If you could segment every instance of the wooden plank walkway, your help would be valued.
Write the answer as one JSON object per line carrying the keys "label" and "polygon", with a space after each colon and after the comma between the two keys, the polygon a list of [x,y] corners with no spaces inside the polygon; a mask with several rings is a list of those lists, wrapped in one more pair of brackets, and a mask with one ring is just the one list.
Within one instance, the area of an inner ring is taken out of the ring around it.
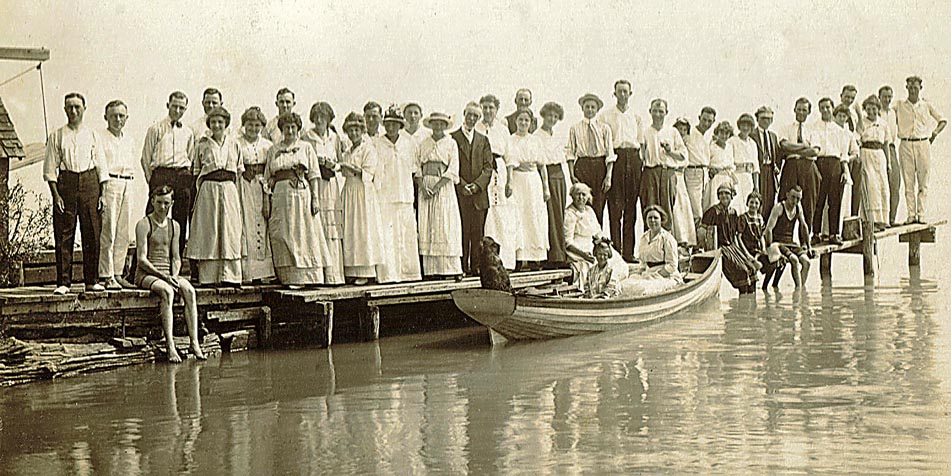
{"label": "wooden plank walkway", "polygon": [[868,229],[867,225],[863,224],[863,234],[860,238],[844,241],[840,245],[823,244],[812,247],[820,257],[820,275],[825,278],[831,278],[831,265],[832,255],[836,253],[859,254],[863,255],[863,271],[866,276],[874,276],[874,256],[877,252],[876,242],[894,236],[898,236],[900,242],[909,244],[909,266],[920,266],[920,243],[935,243],[937,227],[945,225],[949,222],[945,219],[933,222],[898,225],[887,229],[869,234],[865,234],[864,230]]}

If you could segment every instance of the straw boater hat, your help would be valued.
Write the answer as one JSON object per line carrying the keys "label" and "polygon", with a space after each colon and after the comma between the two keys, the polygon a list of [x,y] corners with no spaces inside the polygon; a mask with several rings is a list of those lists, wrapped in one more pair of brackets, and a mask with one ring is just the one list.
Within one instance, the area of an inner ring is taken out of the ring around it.
{"label": "straw boater hat", "polygon": [[382,120],[383,123],[390,122],[394,122],[398,123],[402,126],[405,126],[405,121],[402,113],[397,106],[394,105],[389,107],[386,111]]}
{"label": "straw boater hat", "polygon": [[587,93],[579,98],[578,102],[579,106],[583,106],[585,102],[590,101],[595,101],[599,110],[603,107],[604,103],[598,96],[592,93]]}
{"label": "straw boater hat", "polygon": [[444,113],[438,112],[432,112],[428,117],[424,118],[422,122],[424,127],[432,129],[431,124],[435,121],[442,121],[447,125],[446,129],[451,129],[453,124],[450,116]]}
{"label": "straw boater hat", "polygon": [[346,131],[350,127],[354,126],[358,126],[365,129],[366,125],[365,120],[363,115],[356,112],[350,112],[346,117],[343,126],[343,130]]}

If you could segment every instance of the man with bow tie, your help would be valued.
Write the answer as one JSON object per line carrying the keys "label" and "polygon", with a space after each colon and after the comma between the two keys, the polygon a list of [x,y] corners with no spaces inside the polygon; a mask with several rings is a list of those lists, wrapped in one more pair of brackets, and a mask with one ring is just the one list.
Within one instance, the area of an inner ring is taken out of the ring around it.
{"label": "man with bow tie", "polygon": [[[195,143],[194,131],[189,127],[183,127],[181,120],[187,108],[188,100],[186,94],[176,90],[169,97],[167,105],[168,115],[148,129],[144,142],[141,161],[142,167],[151,191],[163,185],[168,185],[173,188],[175,197],[171,217],[179,223],[183,236],[185,236],[192,206],[192,194],[194,178],[191,172],[191,158]],[[184,254],[186,239],[179,240],[180,251]]]}

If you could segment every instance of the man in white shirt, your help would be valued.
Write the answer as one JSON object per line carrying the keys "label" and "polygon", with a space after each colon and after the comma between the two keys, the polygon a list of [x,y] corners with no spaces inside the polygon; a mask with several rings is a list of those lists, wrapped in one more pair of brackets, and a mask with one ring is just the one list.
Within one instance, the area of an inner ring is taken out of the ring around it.
{"label": "man in white shirt", "polygon": [[136,157],[135,140],[123,130],[128,117],[127,106],[120,100],[113,100],[106,105],[105,110],[106,129],[99,132],[98,139],[103,151],[103,159],[102,166],[106,168],[109,178],[103,185],[102,190],[100,218],[101,216],[100,252],[98,265],[100,282],[109,290],[116,290],[135,287],[122,277],[130,239],[130,211],[133,175]]}
{"label": "man in white shirt", "polygon": [[632,85],[628,80],[622,79],[615,82],[614,89],[617,104],[600,111],[599,120],[611,128],[614,147],[614,151],[617,158],[614,164],[611,187],[607,197],[607,203],[611,238],[625,260],[630,262],[634,260],[635,239],[636,209],[640,193],[640,181],[643,165],[640,155],[640,145],[643,140],[641,118],[629,107]]}
{"label": "man in white shirt", "polygon": [[573,183],[582,181],[592,189],[592,206],[599,223],[603,224],[603,216],[607,194],[611,188],[613,169],[616,156],[614,152],[613,135],[610,127],[596,118],[597,113],[603,106],[603,101],[596,95],[589,93],[582,96],[578,102],[585,117],[570,128],[567,152],[569,168]]}
{"label": "man in white shirt", "polygon": [[[813,133],[812,128],[805,123],[811,111],[811,103],[806,97],[800,97],[796,102],[794,107],[795,121],[779,130],[780,146],[786,154],[783,164],[778,195],[784,197],[795,185],[799,185],[802,190],[802,206],[805,220],[807,224],[812,225],[818,195],[819,173],[816,164],[816,159],[820,151]],[[800,229],[800,238],[804,241],[810,238]]]}
{"label": "man in white shirt", "polygon": [[716,111],[713,107],[705,106],[701,110],[696,127],[690,129],[685,143],[688,153],[688,165],[684,173],[685,182],[695,225],[699,226],[703,214],[702,201],[707,181],[707,170],[710,159],[710,138],[708,134],[715,122],[716,116]]}
{"label": "man in white shirt", "polygon": [[[179,240],[180,251],[184,257],[185,238],[192,207],[194,180],[191,170],[191,156],[197,141],[191,128],[182,126],[181,119],[187,109],[188,99],[184,92],[176,91],[170,94],[167,105],[168,115],[148,129],[143,145],[141,163],[145,177],[149,184],[150,192],[163,185],[169,185],[174,191],[175,198],[172,210],[172,218],[179,223],[183,239]],[[147,213],[152,212],[150,203],[147,207]]]}
{"label": "man in white shirt", "polygon": [[922,87],[922,79],[917,76],[911,76],[905,80],[908,99],[898,101],[895,108],[898,127],[898,136],[901,140],[899,154],[905,188],[905,196],[909,222],[925,223],[926,201],[929,178],[931,154],[931,145],[947,125],[947,121],[931,103],[920,97],[920,91]]}
{"label": "man in white shirt", "polygon": [[668,218],[664,226],[668,231],[672,229],[672,215],[675,191],[672,187],[674,180],[674,172],[672,165],[679,163],[686,163],[688,159],[687,147],[678,131],[672,127],[665,125],[665,119],[668,112],[666,100],[657,98],[652,101],[649,109],[652,120],[651,126],[646,128],[644,134],[644,141],[641,151],[644,166],[641,179],[641,206],[643,211],[652,205],[658,205],[663,209]]}
{"label": "man in white shirt", "polygon": [[210,111],[217,107],[223,106],[223,97],[220,91],[215,88],[208,88],[203,91],[202,105],[204,113],[200,120],[194,123],[192,127],[196,137],[199,138],[211,135],[207,125],[207,116]]}
{"label": "man in white shirt", "polygon": [[402,110],[405,123],[405,127],[402,131],[411,136],[416,142],[417,146],[421,143],[423,139],[431,134],[430,130],[421,126],[422,110],[421,106],[415,102],[409,102],[403,106]]}
{"label": "man in white shirt", "polygon": [[[895,226],[900,198],[901,180],[901,169],[897,155],[897,144],[889,143],[885,151],[887,160],[887,172],[889,192],[889,226]],[[879,98],[882,104],[881,116],[892,137],[897,141],[898,135],[897,115],[895,109],[891,107],[891,102],[893,98],[893,89],[887,85],[883,85],[879,90]]]}
{"label": "man in white shirt", "polygon": [[505,154],[508,138],[510,135],[507,124],[499,120],[497,115],[499,110],[500,102],[496,96],[491,94],[486,94],[480,100],[480,105],[482,112],[482,120],[475,125],[475,130],[486,136],[490,143],[492,154],[494,158],[501,158]]}
{"label": "man in white shirt", "polygon": [[367,127],[367,131],[366,134],[371,138],[376,137],[380,135],[380,127],[382,119],[382,106],[378,103],[374,101],[368,101],[363,108],[364,115]]}
{"label": "man in white shirt", "polygon": [[859,104],[855,103],[855,101],[857,94],[857,89],[854,85],[848,84],[842,87],[840,94],[840,105],[845,106],[849,112],[849,116],[847,119],[847,127],[850,132],[856,132],[859,128],[862,117]]}
{"label": "man in white shirt", "polygon": [[[814,136],[821,153],[816,160],[817,169],[821,175],[813,220],[810,224],[813,231],[813,244],[821,242],[820,234],[822,227],[823,211],[828,204],[828,234],[830,243],[837,244],[842,243],[839,236],[841,204],[845,184],[850,182],[848,164],[850,151],[849,146],[850,141],[843,142],[843,135],[849,135],[849,132],[833,121],[833,99],[826,97],[819,100],[820,120],[813,127]],[[848,108],[841,106],[834,109],[843,115],[843,120],[847,121]]]}
{"label": "man in white shirt", "polygon": [[296,105],[296,97],[295,93],[285,86],[277,92],[275,104],[278,109],[278,114],[268,121],[265,129],[264,136],[275,144],[282,142],[283,136],[278,125],[278,119],[281,115],[291,113]]}
{"label": "man in white shirt", "polygon": [[51,191],[53,206],[53,225],[57,278],[57,286],[53,294],[62,295],[68,294],[72,279],[72,262],[77,218],[81,231],[83,258],[83,274],[86,291],[101,291],[105,288],[97,282],[98,272],[100,224],[98,210],[102,183],[109,178],[102,164],[102,150],[95,133],[82,123],[85,110],[85,98],[77,92],[65,95],[64,107],[68,120],[66,125],[54,131],[48,138],[43,169],[43,176]]}

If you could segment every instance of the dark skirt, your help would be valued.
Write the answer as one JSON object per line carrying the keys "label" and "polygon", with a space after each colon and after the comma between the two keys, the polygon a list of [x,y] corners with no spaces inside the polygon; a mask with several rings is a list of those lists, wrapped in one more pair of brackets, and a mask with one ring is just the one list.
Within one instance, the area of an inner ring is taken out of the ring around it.
{"label": "dark skirt", "polygon": [[734,288],[741,290],[749,286],[755,286],[756,282],[756,270],[748,265],[744,266],[745,259],[734,245],[729,245],[720,248],[722,255],[722,269],[725,276]]}
{"label": "dark skirt", "polygon": [[564,232],[564,215],[566,207],[566,181],[561,164],[547,166],[550,194],[550,198],[547,203],[548,214],[549,248],[547,257],[550,264],[562,264],[567,262],[566,247]]}

